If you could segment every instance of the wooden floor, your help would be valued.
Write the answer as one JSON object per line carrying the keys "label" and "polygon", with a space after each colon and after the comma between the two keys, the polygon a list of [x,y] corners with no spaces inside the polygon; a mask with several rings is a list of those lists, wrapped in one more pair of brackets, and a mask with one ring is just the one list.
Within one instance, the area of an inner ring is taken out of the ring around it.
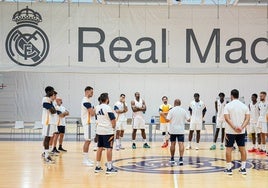
{"label": "wooden floor", "polygon": [[[112,175],[107,175],[103,172],[95,175],[93,167],[86,167],[82,165],[82,153],[81,153],[83,142],[65,142],[64,145],[68,152],[60,154],[56,159],[56,164],[52,165],[45,164],[41,156],[42,149],[41,142],[3,141],[0,144],[1,151],[0,158],[0,187],[3,188],[20,188],[55,187],[59,188],[76,187],[105,187],[143,188],[147,187],[154,188],[185,187],[189,188],[204,187],[221,187],[226,188],[231,187],[240,188],[264,188],[268,188],[268,157],[248,153],[247,176],[238,173],[240,162],[235,160],[233,174],[231,177],[223,173],[225,165],[225,152],[218,149],[215,151],[209,151],[210,143],[201,143],[199,151],[192,150],[185,152],[184,166],[172,166],[168,163],[169,157],[169,149],[164,149],[160,148],[161,142],[156,142],[150,143],[152,149],[142,149],[142,143],[137,143],[138,148],[135,150],[130,149],[131,143],[123,143],[127,146],[125,150],[117,151],[113,151],[114,166],[120,171],[116,174]],[[92,152],[92,145],[89,155],[91,159],[95,159],[95,152]],[[234,159],[239,160],[239,152],[234,150]],[[104,152],[102,168],[104,168],[106,157]]]}

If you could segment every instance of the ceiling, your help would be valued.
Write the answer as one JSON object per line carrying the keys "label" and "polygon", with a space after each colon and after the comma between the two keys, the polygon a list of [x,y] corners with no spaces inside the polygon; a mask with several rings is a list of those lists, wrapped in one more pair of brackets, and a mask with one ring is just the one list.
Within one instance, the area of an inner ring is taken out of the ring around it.
{"label": "ceiling", "polygon": [[268,6],[268,0],[0,0],[0,2],[15,2],[13,3],[30,2],[32,3],[37,2],[58,3],[92,3],[111,4],[121,4],[142,5],[225,5],[244,6],[248,5],[255,6]]}

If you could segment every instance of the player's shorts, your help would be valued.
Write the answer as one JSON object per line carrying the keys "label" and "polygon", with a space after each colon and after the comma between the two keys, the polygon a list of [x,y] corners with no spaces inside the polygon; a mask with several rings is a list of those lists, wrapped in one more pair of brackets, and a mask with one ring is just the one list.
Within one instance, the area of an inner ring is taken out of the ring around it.
{"label": "player's shorts", "polygon": [[48,124],[50,125],[43,125],[42,134],[42,136],[49,136],[49,137],[53,136],[54,133],[57,132],[57,128],[56,125]]}
{"label": "player's shorts", "polygon": [[257,124],[257,128],[259,131],[259,133],[268,133],[268,123],[266,122],[260,122],[260,120]]}
{"label": "player's shorts", "polygon": [[247,129],[248,132],[251,133],[260,133],[260,129],[257,127],[257,123],[250,123]]}
{"label": "player's shorts", "polygon": [[96,129],[95,124],[86,124],[88,125],[83,125],[84,135],[84,139],[87,140],[91,141],[92,138],[94,138],[96,131]]}
{"label": "player's shorts", "polygon": [[201,130],[202,128],[202,123],[190,123],[190,127],[189,130]]}
{"label": "player's shorts", "polygon": [[125,130],[126,129],[127,121],[117,121],[116,124],[116,130]]}
{"label": "player's shorts", "polygon": [[111,148],[111,149],[113,148],[114,138],[114,134],[110,135],[98,135],[98,147]]}
{"label": "player's shorts", "polygon": [[57,126],[58,130],[59,133],[63,133],[64,135],[65,131],[65,126]]}
{"label": "player's shorts", "polygon": [[236,142],[238,147],[246,146],[245,145],[245,134],[226,134],[225,141],[225,146],[228,147],[233,147],[234,143]]}
{"label": "player's shorts", "polygon": [[226,124],[226,122],[224,121],[217,121],[216,126],[216,128],[225,128]]}
{"label": "player's shorts", "polygon": [[160,131],[164,132],[168,132],[169,130],[169,125],[171,124],[167,123],[160,123]]}
{"label": "player's shorts", "polygon": [[133,119],[133,129],[145,129],[145,120],[144,119],[140,117],[137,117]]}
{"label": "player's shorts", "polygon": [[172,142],[176,142],[176,138],[178,142],[184,142],[184,134],[170,134],[170,141]]}

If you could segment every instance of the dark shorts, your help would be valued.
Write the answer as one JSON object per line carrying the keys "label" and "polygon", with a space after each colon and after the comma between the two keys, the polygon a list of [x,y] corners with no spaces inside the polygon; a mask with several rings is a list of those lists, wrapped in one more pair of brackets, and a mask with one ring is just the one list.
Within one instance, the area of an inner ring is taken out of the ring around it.
{"label": "dark shorts", "polygon": [[111,149],[113,148],[114,138],[114,134],[110,135],[98,135],[98,147],[111,148]]}
{"label": "dark shorts", "polygon": [[176,142],[176,138],[178,142],[184,142],[184,134],[170,134],[170,141],[172,142]]}
{"label": "dark shorts", "polygon": [[58,126],[58,131],[59,133],[63,133],[64,135],[65,131],[65,126]]}
{"label": "dark shorts", "polygon": [[236,142],[238,147],[246,146],[245,145],[245,134],[226,134],[225,142],[225,146],[228,147],[233,147],[234,143]]}

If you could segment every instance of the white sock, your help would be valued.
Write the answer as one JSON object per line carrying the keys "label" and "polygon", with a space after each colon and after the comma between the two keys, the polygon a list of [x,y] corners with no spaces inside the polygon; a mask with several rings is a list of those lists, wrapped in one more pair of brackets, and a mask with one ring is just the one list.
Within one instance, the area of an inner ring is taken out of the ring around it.
{"label": "white sock", "polygon": [[52,150],[52,146],[49,146],[49,150]]}
{"label": "white sock", "polygon": [[121,147],[121,143],[122,137],[119,137],[119,144]]}
{"label": "white sock", "polygon": [[83,153],[84,157],[84,160],[88,160],[88,153],[86,152]]}
{"label": "white sock", "polygon": [[46,159],[49,155],[49,150],[45,149],[44,151],[45,153],[45,157]]}
{"label": "white sock", "polygon": [[100,167],[100,161],[96,161],[96,167]]}
{"label": "white sock", "polygon": [[199,148],[199,143],[196,143],[196,147]]}
{"label": "white sock", "polygon": [[135,140],[132,140],[133,143],[135,143]]}
{"label": "white sock", "polygon": [[96,141],[94,144],[94,147],[97,147],[98,143]]}
{"label": "white sock", "polygon": [[232,163],[230,162],[228,163],[226,163],[226,167],[228,170],[232,168]]}
{"label": "white sock", "polygon": [[189,141],[188,144],[188,146],[191,146],[191,141]]}
{"label": "white sock", "polygon": [[143,142],[146,143],[147,143],[146,139],[143,139]]}
{"label": "white sock", "polygon": [[241,166],[242,169],[246,168],[246,161],[242,161]]}
{"label": "white sock", "polygon": [[119,146],[120,142],[119,144],[119,139],[116,139],[116,145]]}
{"label": "white sock", "polygon": [[110,169],[112,168],[112,163],[113,162],[109,161],[107,163],[107,168]]}

